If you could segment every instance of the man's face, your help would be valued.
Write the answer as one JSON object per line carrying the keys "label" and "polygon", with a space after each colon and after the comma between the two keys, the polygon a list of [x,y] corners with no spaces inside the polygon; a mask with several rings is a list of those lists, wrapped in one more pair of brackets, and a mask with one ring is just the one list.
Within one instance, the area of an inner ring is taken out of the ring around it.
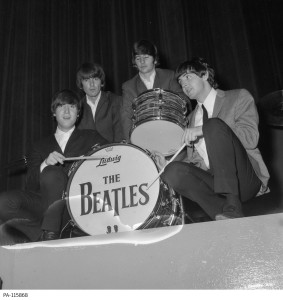
{"label": "man's face", "polygon": [[62,105],[58,105],[55,111],[55,116],[58,124],[58,128],[63,131],[66,132],[70,130],[74,125],[76,123],[78,112],[77,106],[74,104],[60,104]]}
{"label": "man's face", "polygon": [[200,97],[204,89],[204,79],[201,77],[200,77],[194,73],[186,72],[179,77],[178,81],[182,88],[184,92],[190,99],[194,99],[199,100]]}
{"label": "man's face", "polygon": [[94,78],[82,79],[82,83],[83,89],[86,94],[87,95],[91,98],[97,98],[101,90],[102,85],[101,84],[101,79],[97,77]]}
{"label": "man's face", "polygon": [[153,56],[144,54],[146,55],[140,54],[142,55],[136,55],[135,58],[135,62],[138,69],[140,73],[144,74],[151,73],[155,68],[155,61],[153,57]]}

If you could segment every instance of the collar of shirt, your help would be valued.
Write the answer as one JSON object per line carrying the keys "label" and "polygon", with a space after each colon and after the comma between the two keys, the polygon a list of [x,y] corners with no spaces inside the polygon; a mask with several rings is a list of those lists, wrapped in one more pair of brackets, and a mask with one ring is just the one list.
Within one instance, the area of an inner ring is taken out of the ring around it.
{"label": "collar of shirt", "polygon": [[64,152],[66,145],[69,139],[75,128],[75,126],[69,130],[70,131],[65,132],[61,130],[57,127],[55,134],[55,137],[62,151],[63,152]]}
{"label": "collar of shirt", "polygon": [[92,111],[93,118],[95,118],[95,114],[98,104],[99,101],[101,97],[101,90],[95,102],[94,104],[89,98],[88,95],[86,95],[86,99],[87,103],[90,107]]}
{"label": "collar of shirt", "polygon": [[203,103],[198,102],[198,110],[200,106],[201,107],[202,104],[204,105],[207,111],[209,119],[210,117],[211,119],[213,112],[213,110],[217,93],[217,91],[213,88],[212,87],[204,102]]}
{"label": "collar of shirt", "polygon": [[141,79],[144,83],[146,85],[147,89],[152,89],[153,87],[156,74],[156,70],[155,69],[151,75],[150,74],[149,80],[146,78],[145,77],[142,73],[139,72],[139,75]]}

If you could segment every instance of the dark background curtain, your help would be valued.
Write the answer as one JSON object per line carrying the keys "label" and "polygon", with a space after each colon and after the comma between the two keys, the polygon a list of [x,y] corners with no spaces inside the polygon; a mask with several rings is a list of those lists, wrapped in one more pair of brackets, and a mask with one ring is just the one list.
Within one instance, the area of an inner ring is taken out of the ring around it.
{"label": "dark background curtain", "polygon": [[[173,69],[181,62],[194,56],[204,56],[217,72],[217,77],[221,89],[245,88],[250,91],[258,104],[263,96],[271,92],[282,89],[283,73],[283,40],[282,29],[283,1],[277,0],[117,0],[0,0],[0,92],[0,162],[1,170],[0,191],[8,189],[23,187],[25,170],[22,164],[12,164],[25,155],[31,144],[54,130],[53,122],[50,110],[51,97],[57,91],[64,88],[76,89],[75,79],[77,67],[84,61],[93,61],[101,63],[106,73],[106,89],[121,95],[121,84],[135,74],[131,61],[131,50],[133,42],[142,38],[149,39],[157,45],[161,58],[161,67]],[[282,161],[280,145],[282,141],[282,128],[267,128],[263,126],[260,147],[276,184],[282,185],[282,172],[278,171],[278,163]]]}

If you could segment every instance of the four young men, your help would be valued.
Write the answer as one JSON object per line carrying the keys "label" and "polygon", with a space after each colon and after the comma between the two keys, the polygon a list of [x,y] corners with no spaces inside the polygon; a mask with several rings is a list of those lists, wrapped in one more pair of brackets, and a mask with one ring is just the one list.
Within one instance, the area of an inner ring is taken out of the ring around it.
{"label": "four young men", "polygon": [[[13,191],[0,194],[0,221],[4,222],[14,219],[21,219],[19,229],[32,241],[37,241],[42,231],[40,226],[60,228],[60,218],[56,218],[56,224],[52,223],[52,218],[42,218],[51,210],[60,216],[64,208],[63,202],[57,207],[51,204],[62,198],[68,179],[68,173],[71,163],[64,161],[66,157],[84,155],[95,144],[101,144],[125,141],[130,141],[130,132],[132,125],[132,101],[140,94],[149,89],[158,88],[173,91],[186,99],[191,112],[191,100],[197,100],[196,108],[190,113],[188,125],[183,136],[183,143],[187,144],[185,159],[168,163],[161,153],[153,151],[157,163],[160,169],[167,165],[162,177],[174,190],[189,199],[198,203],[213,220],[242,217],[242,203],[267,190],[269,175],[257,146],[259,137],[258,126],[258,115],[255,103],[249,92],[243,89],[227,91],[218,90],[214,77],[214,70],[200,57],[180,64],[175,73],[170,70],[156,68],[159,59],[156,47],[148,41],[142,40],[134,44],[132,55],[132,63],[138,70],[138,74],[122,85],[122,97],[101,90],[105,83],[105,73],[100,65],[92,63],[83,63],[77,71],[77,86],[84,91],[85,97],[80,101],[71,90],[63,90],[55,95],[52,104],[52,111],[57,120],[58,126],[55,134],[41,141],[35,145],[29,160],[26,191]],[[58,229],[55,235],[49,235],[40,237],[42,240],[58,238]]]}

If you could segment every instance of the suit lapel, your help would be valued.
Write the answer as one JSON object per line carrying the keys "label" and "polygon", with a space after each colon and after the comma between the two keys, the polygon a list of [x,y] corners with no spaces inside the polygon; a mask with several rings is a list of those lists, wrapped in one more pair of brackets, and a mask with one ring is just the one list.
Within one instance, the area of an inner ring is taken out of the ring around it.
{"label": "suit lapel", "polygon": [[64,152],[64,156],[69,155],[74,150],[74,146],[75,144],[79,145],[79,141],[81,137],[78,130],[75,127],[75,129],[71,135],[66,145]]}
{"label": "suit lapel", "polygon": [[107,100],[108,100],[107,96],[105,92],[101,91],[101,98],[100,98],[96,109],[95,116],[95,120],[99,112],[104,105],[106,105]]}
{"label": "suit lapel", "polygon": [[89,128],[93,128],[94,126],[94,122],[92,112],[90,107],[87,103],[86,101],[86,97],[84,97],[83,100],[83,107],[84,111],[83,114],[83,118],[82,122],[84,123],[85,127]]}
{"label": "suit lapel", "polygon": [[[213,118],[217,117],[220,111],[225,100],[225,92],[221,90],[217,90],[217,93],[213,110],[212,118],[213,116]],[[190,121],[189,125],[190,127],[195,126],[192,124],[195,124],[195,118],[198,106],[196,106],[196,107],[192,113],[190,117]]]}
{"label": "suit lapel", "polygon": [[137,75],[136,82],[137,96],[138,96],[142,93],[146,91],[147,89],[145,85],[141,79],[138,73]]}
{"label": "suit lapel", "polygon": [[48,150],[49,153],[55,151],[59,152],[59,153],[63,154],[63,153],[55,137],[55,135],[54,133],[51,137],[50,135],[50,140],[48,142],[48,146],[50,150],[49,152]]}
{"label": "suit lapel", "polygon": [[217,93],[214,106],[213,111],[212,117],[217,117],[225,100],[225,92],[221,90],[217,90]]}
{"label": "suit lapel", "polygon": [[153,86],[153,89],[157,88],[161,88],[159,87],[162,86],[161,80],[160,79],[160,75],[157,69],[155,69],[156,73]]}

